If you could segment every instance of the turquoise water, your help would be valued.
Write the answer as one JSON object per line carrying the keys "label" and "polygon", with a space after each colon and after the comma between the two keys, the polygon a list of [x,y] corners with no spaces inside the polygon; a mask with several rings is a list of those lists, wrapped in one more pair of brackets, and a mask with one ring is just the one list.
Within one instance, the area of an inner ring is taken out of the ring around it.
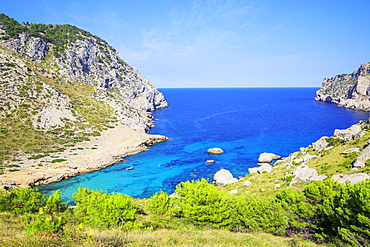
{"label": "turquoise water", "polygon": [[[149,197],[160,189],[169,193],[173,192],[176,185],[183,181],[204,178],[212,178],[214,173],[222,168],[230,170],[235,177],[248,175],[248,168],[256,166],[258,155],[263,152],[270,152],[285,156],[309,145],[324,135],[331,136],[336,128],[341,129],[347,128],[353,124],[370,117],[370,113],[341,108],[329,103],[317,102],[313,100],[317,88],[233,88],[211,89],[161,89],[169,103],[169,107],[155,111],[156,127],[152,129],[150,133],[166,135],[170,138],[167,142],[161,143],[151,147],[149,151],[127,157],[123,162],[95,172],[81,175],[62,182],[38,187],[39,191],[45,193],[51,193],[58,189],[62,191],[63,200],[72,203],[71,195],[76,192],[78,187],[85,187],[103,191],[124,193],[137,198],[144,198]],[[207,149],[213,147],[220,147],[226,152],[221,155],[211,155],[207,153]],[[204,161],[214,159],[215,163],[208,164]],[[125,170],[129,166],[134,166],[134,170]]]}

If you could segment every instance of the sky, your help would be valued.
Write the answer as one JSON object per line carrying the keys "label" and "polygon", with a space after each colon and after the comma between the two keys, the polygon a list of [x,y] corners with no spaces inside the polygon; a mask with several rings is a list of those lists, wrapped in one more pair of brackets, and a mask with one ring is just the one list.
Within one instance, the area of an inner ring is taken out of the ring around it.
{"label": "sky", "polygon": [[370,62],[370,33],[368,29],[370,4],[369,0],[225,0],[63,0],[0,0],[0,12],[20,22],[51,24],[72,24],[102,38],[119,51],[120,57],[136,68],[158,88],[213,87],[319,87],[323,79],[332,77],[338,74],[351,73],[363,63]]}

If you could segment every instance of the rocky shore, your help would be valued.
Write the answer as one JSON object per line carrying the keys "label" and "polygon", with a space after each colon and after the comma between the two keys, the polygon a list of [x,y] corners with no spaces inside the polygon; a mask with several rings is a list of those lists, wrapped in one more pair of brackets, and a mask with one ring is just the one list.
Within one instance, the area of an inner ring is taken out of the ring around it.
{"label": "rocky shore", "polygon": [[[169,138],[159,135],[152,135],[137,131],[121,125],[119,125],[102,132],[101,135],[93,138],[89,141],[80,143],[57,154],[57,156],[49,156],[36,159],[31,159],[27,156],[20,157],[21,161],[16,162],[21,165],[14,171],[8,171],[0,176],[0,185],[3,187],[13,186],[26,188],[61,181],[77,175],[102,169],[121,161],[123,157],[141,152],[147,150],[149,146],[161,142],[165,141]],[[55,160],[60,162],[53,162]]]}
{"label": "rocky shore", "polygon": [[[217,185],[225,185],[243,181],[242,186],[248,186],[253,185],[251,181],[246,179],[254,179],[253,183],[258,183],[267,178],[261,178],[261,174],[271,174],[272,180],[276,179],[269,187],[275,190],[283,185],[290,187],[294,184],[303,183],[308,183],[312,181],[321,181],[327,178],[330,178],[341,183],[358,183],[366,180],[370,180],[370,174],[367,167],[369,163],[370,155],[370,120],[364,121],[342,130],[336,129],[331,137],[324,136],[307,147],[301,147],[300,150],[291,154],[287,157],[283,157],[270,153],[261,153],[258,159],[257,167],[249,168],[248,171],[252,176],[241,177],[237,179],[227,170],[223,169],[219,170],[214,176],[214,180]],[[237,189],[230,191],[231,194],[238,193]],[[267,179],[264,183],[268,184]]]}

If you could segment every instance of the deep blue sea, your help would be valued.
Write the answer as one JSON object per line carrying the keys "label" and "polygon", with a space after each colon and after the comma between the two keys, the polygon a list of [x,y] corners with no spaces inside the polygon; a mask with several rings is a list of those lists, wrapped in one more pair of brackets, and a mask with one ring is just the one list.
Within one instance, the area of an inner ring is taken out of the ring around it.
{"label": "deep blue sea", "polygon": [[[51,193],[58,189],[62,191],[62,196],[65,201],[72,203],[71,195],[76,192],[78,187],[86,187],[91,189],[123,193],[136,198],[146,198],[161,190],[171,194],[174,190],[176,185],[183,181],[210,178],[221,168],[230,170],[235,177],[248,175],[248,168],[256,166],[258,155],[263,152],[271,152],[282,156],[286,156],[302,147],[306,147],[324,135],[331,136],[335,129],[343,129],[370,117],[370,113],[340,108],[333,104],[313,101],[317,88],[228,88],[196,89],[160,89],[164,94],[169,104],[169,108],[156,110],[153,114],[156,119],[156,127],[152,129],[150,133],[167,135],[170,139],[166,142],[152,146],[150,150],[133,156],[125,157],[123,162],[95,172],[81,175],[65,181],[39,187],[39,191],[45,193]],[[212,155],[207,153],[207,148],[218,147],[223,149],[226,153],[219,155]],[[212,159],[216,162],[208,164],[204,161]],[[132,165],[134,170],[124,170]]]}

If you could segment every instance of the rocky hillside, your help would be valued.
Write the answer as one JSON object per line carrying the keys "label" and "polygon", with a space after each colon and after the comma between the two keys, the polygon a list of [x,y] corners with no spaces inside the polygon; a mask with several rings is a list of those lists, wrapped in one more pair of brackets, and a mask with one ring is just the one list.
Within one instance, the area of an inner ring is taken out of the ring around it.
{"label": "rocky hillside", "polygon": [[23,159],[38,159],[52,153],[60,152],[78,143],[100,135],[102,131],[112,128],[117,125],[122,125],[141,132],[148,132],[153,122],[150,111],[168,106],[163,96],[146,78],[120,58],[117,51],[100,38],[74,26],[65,25],[22,24],[0,13],[0,138],[2,143],[0,147],[0,175],[3,168],[10,171],[17,171],[24,163]]}
{"label": "rocky hillside", "polygon": [[346,108],[356,109],[361,110],[370,111],[370,63],[364,63],[356,70],[350,74],[346,74],[338,75],[334,77],[328,79],[324,79],[321,87],[316,93],[315,100],[333,103]]}
{"label": "rocky hillside", "polygon": [[[98,37],[76,27],[69,25],[20,24],[14,20],[4,15],[0,15],[0,45],[17,53],[28,60],[35,62],[37,66],[50,74],[54,74],[93,86],[95,91],[90,95],[112,107],[118,120],[128,127],[141,131],[149,131],[151,116],[148,112],[158,108],[166,107],[167,103],[161,93],[135,68],[127,64],[124,60],[120,58],[118,52],[105,41]],[[48,126],[47,122],[45,127],[52,126],[53,122]]]}

